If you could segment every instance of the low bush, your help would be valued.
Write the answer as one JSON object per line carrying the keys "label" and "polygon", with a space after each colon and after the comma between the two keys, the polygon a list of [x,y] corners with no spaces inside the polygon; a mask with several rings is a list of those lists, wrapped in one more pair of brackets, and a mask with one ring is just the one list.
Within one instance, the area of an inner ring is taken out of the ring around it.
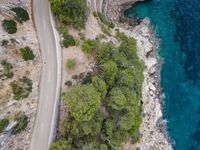
{"label": "low bush", "polygon": [[94,10],[93,15],[94,17],[98,17],[98,13],[95,11]]}
{"label": "low bush", "polygon": [[68,25],[60,24],[58,28],[60,33],[63,34],[64,34],[68,33],[68,29],[69,30],[67,26]]}
{"label": "low bush", "polygon": [[29,16],[28,12],[24,9],[20,7],[14,7],[16,8],[11,8],[12,11],[15,12],[18,18],[21,22],[25,22],[25,21],[29,20]]}
{"label": "low bush", "polygon": [[3,119],[1,120],[0,121],[0,132],[1,134],[8,125],[9,123],[9,120],[7,119]]}
{"label": "low bush", "polygon": [[22,77],[24,78],[20,78],[19,80],[14,80],[16,81],[11,82],[12,92],[13,90],[14,98],[15,100],[19,100],[25,98],[27,98],[32,90],[32,81],[26,77]]}
{"label": "low bush", "polygon": [[122,41],[127,40],[127,35],[126,37],[125,33],[121,32],[117,32],[116,37],[117,39]]}
{"label": "low bush", "polygon": [[20,50],[22,58],[26,61],[31,60],[33,60],[35,58],[35,54],[34,56],[33,52],[30,47],[23,47],[25,48],[21,48]]}
{"label": "low bush", "polygon": [[101,13],[98,13],[98,16],[102,23],[103,23],[109,27],[109,28],[113,28],[116,26],[112,23],[113,22],[109,20],[105,17],[106,16]]}
{"label": "low bush", "polygon": [[72,70],[75,69],[76,65],[76,60],[74,59],[68,59],[67,61],[67,65],[66,63],[68,69]]}
{"label": "low bush", "polygon": [[20,113],[22,114],[18,114],[15,118],[15,121],[17,121],[17,123],[15,127],[13,129],[12,134],[18,134],[19,133],[27,127],[28,123],[28,118],[24,113]]}
{"label": "low bush", "polygon": [[1,42],[1,46],[5,46],[4,47],[8,45],[9,41],[5,39],[4,38]]}
{"label": "low bush", "polygon": [[8,61],[2,61],[1,63],[3,67],[4,65],[4,71],[3,75],[7,77],[7,78],[11,78],[15,75],[14,74],[12,70],[13,69],[13,65],[12,64],[7,62]]}
{"label": "low bush", "polygon": [[8,34],[13,34],[17,32],[17,25],[15,21],[13,20],[3,20],[3,24],[2,25],[6,32],[10,33]]}
{"label": "low bush", "polygon": [[111,32],[109,28],[103,24],[99,27],[101,27],[101,31],[105,34],[108,34],[106,35],[111,36]]}
{"label": "low bush", "polygon": [[87,53],[91,53],[90,54],[96,49],[98,49],[99,45],[99,43],[100,43],[98,39],[92,40],[89,39],[85,41],[84,42],[82,46],[83,51]]}
{"label": "low bush", "polygon": [[76,44],[76,40],[72,37],[74,36],[72,36],[67,33],[65,34],[64,35],[64,40],[62,42],[65,48],[69,47],[70,46],[75,46]]}

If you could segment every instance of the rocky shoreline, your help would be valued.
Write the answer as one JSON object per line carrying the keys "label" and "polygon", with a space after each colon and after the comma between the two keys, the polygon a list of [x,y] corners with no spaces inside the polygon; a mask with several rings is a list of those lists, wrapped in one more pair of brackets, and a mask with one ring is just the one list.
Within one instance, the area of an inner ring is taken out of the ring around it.
{"label": "rocky shoreline", "polygon": [[[129,36],[133,37],[137,40],[138,52],[139,57],[143,60],[145,66],[144,77],[145,77],[143,85],[142,101],[143,103],[143,122],[140,130],[141,134],[141,140],[138,146],[143,150],[171,150],[172,146],[169,139],[166,128],[166,122],[163,118],[162,107],[163,104],[160,83],[160,73],[162,64],[162,60],[158,55],[159,41],[151,25],[150,20],[146,17],[139,25],[138,23],[125,18],[123,14],[124,10],[131,7],[135,3],[142,0],[124,0],[123,2],[118,0],[104,0],[102,12],[109,18],[119,27],[120,31],[125,33]],[[133,150],[135,146],[130,146],[126,148],[129,150]]]}

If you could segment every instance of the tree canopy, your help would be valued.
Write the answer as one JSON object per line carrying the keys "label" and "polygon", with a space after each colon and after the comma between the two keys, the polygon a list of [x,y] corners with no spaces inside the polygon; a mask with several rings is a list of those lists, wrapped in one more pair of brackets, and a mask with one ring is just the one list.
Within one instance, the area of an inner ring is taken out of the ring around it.
{"label": "tree canopy", "polygon": [[64,98],[67,104],[69,111],[70,115],[78,122],[87,121],[91,119],[99,108],[100,108],[100,95],[93,86],[89,85],[85,85],[83,86],[77,86],[73,87],[70,91],[65,94]]}
{"label": "tree canopy", "polygon": [[65,120],[62,126],[61,139],[64,139],[63,143],[56,145],[60,146],[65,143],[70,145],[73,150],[116,150],[122,150],[123,148],[122,143],[126,143],[130,138],[132,142],[136,142],[140,139],[139,128],[142,120],[141,117],[141,99],[143,76],[143,65],[137,55],[135,39],[129,38],[122,34],[119,35],[120,46],[116,47],[113,43],[109,42],[105,43],[98,43],[98,47],[94,46],[94,41],[88,41],[87,46],[87,51],[92,53],[96,58],[96,62],[94,72],[88,74],[80,85],[73,87],[64,94],[64,99],[68,108],[68,116]]}
{"label": "tree canopy", "polygon": [[51,7],[55,14],[61,22],[68,25],[72,25],[77,28],[83,28],[85,27],[85,23],[87,18],[87,12],[88,10],[87,5],[87,1],[85,0],[49,0]]}

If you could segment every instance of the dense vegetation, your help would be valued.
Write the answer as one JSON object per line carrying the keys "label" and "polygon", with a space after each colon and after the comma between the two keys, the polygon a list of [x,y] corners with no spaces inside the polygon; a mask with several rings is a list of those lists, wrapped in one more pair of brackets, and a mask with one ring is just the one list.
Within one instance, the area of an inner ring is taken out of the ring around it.
{"label": "dense vegetation", "polygon": [[32,60],[35,58],[35,54],[34,56],[33,52],[30,47],[23,47],[25,48],[20,48],[21,55],[22,57],[25,61]]}
{"label": "dense vegetation", "polygon": [[7,119],[3,119],[1,120],[0,121],[0,132],[1,134],[8,125],[9,123],[9,120]]}
{"label": "dense vegetation", "polygon": [[49,0],[52,9],[59,20],[61,22],[64,24],[68,25],[72,25],[76,28],[83,28],[85,27],[85,23],[87,18],[87,10],[88,12],[87,5],[87,1],[85,0]]}
{"label": "dense vegetation", "polygon": [[20,7],[14,7],[16,8],[11,8],[11,10],[15,12],[20,22],[24,22],[28,20],[29,20],[29,16],[27,11],[24,9]]}
{"label": "dense vegetation", "polygon": [[50,149],[53,150],[80,150],[78,149],[87,150],[122,150],[122,143],[126,143],[129,139],[133,143],[138,141],[140,136],[139,133],[139,129],[141,122],[141,96],[143,77],[143,65],[137,56],[136,43],[135,39],[126,37],[124,34],[118,34],[119,42],[121,42],[120,47],[115,47],[113,43],[106,43],[96,42],[99,40],[90,41],[88,40],[83,47],[84,50],[89,53],[94,52],[97,62],[94,68],[94,73],[86,77],[81,85],[74,86],[69,91],[64,94],[64,100],[67,106],[69,114],[62,125],[61,137],[51,145]]}
{"label": "dense vegetation", "polygon": [[15,118],[15,121],[17,121],[17,123],[15,127],[13,128],[12,133],[12,134],[16,134],[19,133],[27,127],[28,123],[28,117],[23,113],[18,114]]}
{"label": "dense vegetation", "polygon": [[20,80],[16,80],[12,82],[11,81],[12,92],[13,90],[14,98],[15,100],[19,100],[25,98],[27,98],[32,90],[32,81],[26,77],[24,76],[25,77],[18,79]]}
{"label": "dense vegetation", "polygon": [[17,23],[13,20],[5,20],[4,18],[3,23],[2,25],[6,32],[10,33],[8,34],[13,34],[17,32]]}

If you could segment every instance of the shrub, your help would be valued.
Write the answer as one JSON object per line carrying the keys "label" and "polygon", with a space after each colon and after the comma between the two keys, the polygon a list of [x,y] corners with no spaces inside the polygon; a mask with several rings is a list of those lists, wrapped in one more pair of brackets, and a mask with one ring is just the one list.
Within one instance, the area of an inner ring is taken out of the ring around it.
{"label": "shrub", "polygon": [[64,47],[66,47],[66,48],[70,46],[75,46],[76,44],[76,42],[74,38],[72,37],[74,36],[72,36],[67,33],[68,34],[64,34],[64,39],[62,43],[63,43]]}
{"label": "shrub", "polygon": [[26,77],[22,77],[24,78],[20,78],[19,80],[14,80],[16,81],[11,82],[12,92],[13,90],[14,98],[15,100],[19,100],[25,98],[27,98],[32,90],[32,81]]}
{"label": "shrub", "polygon": [[100,27],[101,27],[101,31],[109,36],[111,36],[111,32],[108,27],[102,24]]}
{"label": "shrub", "polygon": [[87,40],[86,39],[85,34],[81,32],[79,32],[80,39],[83,41]]}
{"label": "shrub", "polygon": [[71,87],[72,86],[72,82],[69,80],[65,82],[65,85],[69,87]]}
{"label": "shrub", "polygon": [[103,23],[109,27],[110,28],[114,28],[115,27],[113,23],[111,23],[113,22],[106,19],[108,18],[104,17],[106,16],[101,13],[98,13],[98,16],[102,23]]}
{"label": "shrub", "polygon": [[67,61],[67,65],[66,63],[68,69],[72,70],[75,69],[76,65],[76,60],[74,59],[68,59]]}
{"label": "shrub", "polygon": [[92,81],[92,73],[90,72],[89,71],[83,79],[82,84],[90,84]]}
{"label": "shrub", "polygon": [[49,150],[71,150],[72,149],[71,144],[70,145],[68,141],[61,140],[57,140],[59,141],[56,141],[50,145],[50,146]]}
{"label": "shrub", "polygon": [[4,30],[10,34],[13,34],[17,32],[17,25],[15,21],[13,20],[3,20],[3,24],[2,24],[4,29],[6,29]]}
{"label": "shrub", "polygon": [[16,43],[16,39],[12,38],[10,40],[12,44]]}
{"label": "shrub", "polygon": [[1,134],[8,125],[9,123],[9,120],[7,119],[3,119],[1,120],[0,121],[0,132]]}
{"label": "shrub", "polygon": [[97,40],[91,40],[89,39],[85,41],[84,42],[82,46],[83,51],[87,53],[92,53],[98,46],[99,41]]}
{"label": "shrub", "polygon": [[17,17],[19,18],[21,22],[29,20],[29,16],[27,11],[24,9],[20,7],[14,7],[16,8],[11,8],[12,11],[16,13]]}
{"label": "shrub", "polygon": [[16,122],[17,120],[17,123],[15,127],[13,129],[12,134],[16,134],[19,133],[27,127],[28,123],[28,118],[23,112],[22,114],[18,114],[15,119]]}
{"label": "shrub", "polygon": [[94,11],[93,14],[94,17],[98,17],[98,15],[96,11]]}
{"label": "shrub", "polygon": [[9,42],[8,40],[4,39],[1,41],[1,46],[7,46]]}
{"label": "shrub", "polygon": [[20,50],[22,57],[25,61],[32,60],[35,58],[35,54],[34,56],[33,52],[30,47],[24,47],[26,48],[21,48]]}
{"label": "shrub", "polygon": [[121,32],[117,32],[116,37],[118,39],[123,41],[127,40],[127,35],[126,37],[125,33]]}
{"label": "shrub", "polygon": [[14,74],[12,70],[13,69],[13,65],[12,64],[7,62],[8,61],[2,61],[1,63],[3,67],[4,65],[4,71],[3,75],[7,77],[7,78],[11,78],[15,75]]}
{"label": "shrub", "polygon": [[63,34],[64,34],[68,33],[68,29],[69,30],[67,26],[68,25],[60,24],[58,28],[60,33]]}

